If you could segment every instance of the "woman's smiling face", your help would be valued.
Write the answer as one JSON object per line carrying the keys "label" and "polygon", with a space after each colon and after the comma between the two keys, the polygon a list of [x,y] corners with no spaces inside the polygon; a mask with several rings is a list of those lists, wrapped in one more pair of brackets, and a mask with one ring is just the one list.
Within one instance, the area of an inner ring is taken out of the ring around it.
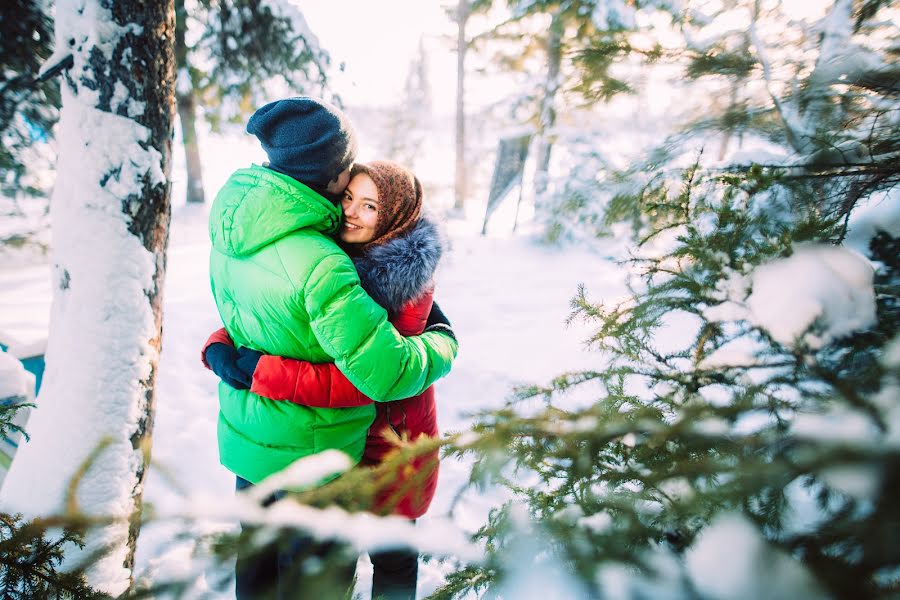
{"label": "woman's smiling face", "polygon": [[341,201],[344,215],[344,220],[340,232],[340,238],[344,243],[360,244],[372,241],[376,234],[380,207],[377,189],[372,179],[366,173],[358,173],[353,177],[345,190]]}

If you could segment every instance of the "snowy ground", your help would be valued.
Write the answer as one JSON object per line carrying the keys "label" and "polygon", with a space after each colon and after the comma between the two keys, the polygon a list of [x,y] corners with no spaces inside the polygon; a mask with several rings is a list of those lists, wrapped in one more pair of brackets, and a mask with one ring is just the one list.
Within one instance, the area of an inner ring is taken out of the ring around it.
{"label": "snowy ground", "polygon": [[[466,414],[501,403],[516,382],[543,382],[562,371],[585,366],[598,358],[583,351],[584,330],[564,327],[569,303],[578,283],[585,283],[596,297],[622,294],[621,269],[594,252],[570,249],[562,251],[538,245],[526,237],[481,237],[475,225],[464,220],[446,223],[452,246],[439,273],[437,298],[453,324],[461,343],[461,352],[450,376],[436,384],[442,430],[464,430],[469,420]],[[207,267],[209,248],[204,207],[183,207],[174,211],[164,301],[164,332],[153,446],[154,466],[148,478],[144,500],[161,509],[184,502],[185,494],[218,497],[233,494],[233,476],[218,464],[215,434],[217,405],[214,376],[200,367],[198,351],[209,333],[220,325],[209,289]],[[175,525],[145,527],[138,546],[138,573],[155,580],[185,572],[198,535],[236,526],[232,523],[195,523],[188,540],[172,545]],[[466,465],[447,459],[442,463],[439,489],[429,514],[420,520],[419,527],[428,528],[429,521],[445,515],[455,494],[468,477]],[[453,519],[469,531],[482,524],[492,498],[470,495],[455,509]],[[421,565],[419,595],[424,597],[441,583],[441,565],[434,562]],[[194,588],[198,595],[208,590],[213,578],[223,575],[213,570],[197,580]],[[357,591],[365,595],[369,584],[364,575]],[[360,564],[362,573],[371,568],[364,558]]]}

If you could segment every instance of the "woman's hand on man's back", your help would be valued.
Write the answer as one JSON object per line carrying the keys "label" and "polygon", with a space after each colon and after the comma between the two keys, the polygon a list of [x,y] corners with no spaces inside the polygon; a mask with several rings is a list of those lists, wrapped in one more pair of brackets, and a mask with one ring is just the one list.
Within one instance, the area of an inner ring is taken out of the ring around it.
{"label": "woman's hand on man's back", "polygon": [[[204,355],[206,362],[214,373],[227,384],[236,389],[250,389],[252,382],[253,369],[248,373],[244,370],[248,365],[247,358],[241,363],[242,357],[239,350],[230,345],[223,343],[212,343],[206,349]],[[258,352],[256,358],[252,365],[254,370],[259,358]],[[241,350],[249,350],[242,347]]]}
{"label": "woman's hand on man's back", "polygon": [[457,339],[448,319],[436,302],[434,302],[426,322],[424,332],[432,331],[442,333],[456,340]]}

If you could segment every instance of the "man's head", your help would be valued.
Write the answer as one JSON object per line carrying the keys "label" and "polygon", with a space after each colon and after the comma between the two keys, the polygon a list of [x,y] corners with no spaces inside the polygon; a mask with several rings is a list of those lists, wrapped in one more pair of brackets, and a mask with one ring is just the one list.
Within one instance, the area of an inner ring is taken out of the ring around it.
{"label": "man's head", "polygon": [[269,158],[269,167],[316,189],[338,195],[346,185],[345,171],[349,169],[356,157],[357,147],[355,132],[347,117],[337,108],[323,100],[306,97],[297,97],[271,102],[258,109],[251,117],[247,125],[247,132],[257,136]]}

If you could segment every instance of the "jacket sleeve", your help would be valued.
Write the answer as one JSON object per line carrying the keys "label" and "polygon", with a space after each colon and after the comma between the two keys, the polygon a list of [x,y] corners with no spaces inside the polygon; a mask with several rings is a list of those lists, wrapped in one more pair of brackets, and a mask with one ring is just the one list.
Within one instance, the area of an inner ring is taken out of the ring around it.
{"label": "jacket sleeve", "polygon": [[391,321],[399,332],[405,336],[419,335],[424,331],[433,302],[433,295],[434,287],[430,286],[426,292],[418,298],[412,300],[402,307],[399,312]]}
{"label": "jacket sleeve", "polygon": [[[372,400],[360,392],[333,363],[314,364],[301,360],[263,354],[254,372],[250,392],[275,400],[284,400],[301,405],[320,408],[338,408],[353,407],[371,404]],[[391,321],[401,335],[408,336],[422,334],[433,302],[433,286],[421,296],[406,304]]]}
{"label": "jacket sleeve", "polygon": [[201,351],[201,361],[206,368],[212,370],[206,360],[206,352],[210,345],[217,343],[223,343],[228,345],[234,347],[233,341],[227,332],[225,328],[221,328],[212,333],[204,345]]}
{"label": "jacket sleeve", "polygon": [[[286,400],[294,403],[312,407],[336,408],[355,407],[371,404],[372,400],[360,393],[332,363],[314,364],[299,360],[263,354],[254,372],[250,391],[258,395],[276,400]],[[235,346],[225,328],[221,328],[210,335],[201,352],[201,360],[206,368],[210,369],[205,357],[207,348],[215,342]]]}
{"label": "jacket sleeve", "polygon": [[311,328],[320,345],[334,360],[336,366],[361,392],[375,401],[390,401],[419,395],[435,381],[449,372],[458,350],[457,342],[449,336],[434,331],[407,338],[402,337],[388,321],[386,311],[367,295],[360,285],[358,276],[351,260],[345,254],[334,254],[326,257],[314,268],[303,288],[303,297]]}
{"label": "jacket sleeve", "polygon": [[254,372],[250,392],[273,400],[285,400],[293,403],[316,408],[341,408],[361,406],[371,404],[372,400],[361,393],[333,363],[314,364],[301,360],[263,354]]}

